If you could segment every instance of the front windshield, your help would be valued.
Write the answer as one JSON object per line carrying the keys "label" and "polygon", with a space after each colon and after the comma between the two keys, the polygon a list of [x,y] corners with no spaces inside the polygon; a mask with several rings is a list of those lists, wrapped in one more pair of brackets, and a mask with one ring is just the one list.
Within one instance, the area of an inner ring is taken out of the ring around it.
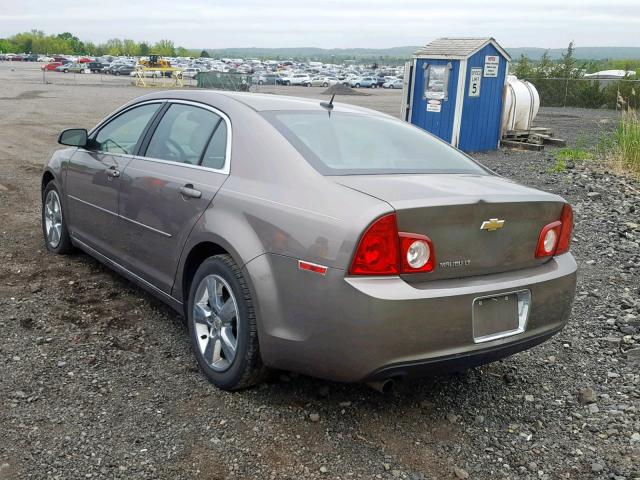
{"label": "front windshield", "polygon": [[271,111],[262,113],[265,118],[280,131],[314,168],[324,175],[403,173],[455,173],[488,174],[490,173],[464,154],[427,132],[405,122],[382,116],[338,112],[306,111]]}

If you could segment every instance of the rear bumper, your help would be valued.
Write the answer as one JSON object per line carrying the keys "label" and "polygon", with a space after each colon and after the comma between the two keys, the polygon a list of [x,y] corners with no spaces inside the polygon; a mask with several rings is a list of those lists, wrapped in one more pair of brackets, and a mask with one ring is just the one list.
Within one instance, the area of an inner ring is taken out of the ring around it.
{"label": "rear bumper", "polygon": [[562,326],[539,335],[531,336],[518,340],[513,340],[506,344],[452,355],[417,361],[388,365],[381,368],[370,374],[364,381],[370,382],[381,381],[390,378],[396,379],[422,377],[461,371],[478,366],[493,362],[533,347],[544,342],[560,331]]}
{"label": "rear bumper", "polygon": [[[517,271],[460,279],[438,280],[411,285],[399,278],[346,277],[343,270],[329,269],[325,276],[298,270],[295,259],[273,255],[262,255],[245,266],[252,281],[258,316],[261,351],[265,364],[275,368],[285,369],[328,379],[347,382],[377,380],[394,376],[418,376],[463,369],[502,358],[542,342],[563,328],[569,318],[576,285],[576,264],[571,254],[564,254],[536,267]],[[472,303],[476,297],[515,291],[525,289],[531,291],[531,304],[525,331],[519,334],[482,343],[474,343],[472,319]]]}

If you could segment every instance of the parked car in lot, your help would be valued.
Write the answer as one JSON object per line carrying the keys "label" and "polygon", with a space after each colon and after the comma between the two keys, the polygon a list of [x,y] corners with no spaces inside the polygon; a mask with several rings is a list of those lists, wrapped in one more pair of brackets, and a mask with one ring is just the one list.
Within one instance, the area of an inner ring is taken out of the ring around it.
{"label": "parked car in lot", "polygon": [[286,77],[283,80],[283,85],[298,85],[300,86],[305,85],[312,80],[308,74],[297,73]]}
{"label": "parked car in lot", "polygon": [[384,114],[360,107],[271,95],[185,90],[149,94],[129,102],[90,131],[81,128],[62,131],[58,142],[69,147],[53,153],[42,175],[42,230],[47,250],[62,255],[76,246],[156,296],[186,317],[193,352],[204,374],[221,389],[234,390],[257,383],[269,368],[288,370],[343,382],[372,382],[383,391],[395,380],[462,369],[496,360],[545,341],[563,328],[570,314],[576,283],[576,263],[569,250],[572,232],[572,208],[561,197],[525,187],[497,175],[425,131]]}
{"label": "parked car in lot", "polygon": [[352,87],[359,88],[363,87],[364,88],[377,88],[377,81],[376,77],[371,77],[365,76],[363,77],[358,77],[354,78],[349,81],[349,85]]}
{"label": "parked car in lot", "polygon": [[[102,68],[102,73],[115,75],[115,71],[121,68],[122,67],[131,67],[131,68],[133,72],[134,66],[131,64],[126,64],[119,62],[112,62],[111,64],[107,66]],[[127,74],[130,73],[129,71]]]}
{"label": "parked car in lot", "polygon": [[403,80],[401,79],[395,79],[387,81],[383,84],[383,88],[392,89],[402,89],[403,87]]}
{"label": "parked car in lot", "polygon": [[252,75],[252,84],[264,85],[262,84],[269,85],[273,85],[278,84],[278,80],[282,77],[274,73],[261,73],[263,74]]}
{"label": "parked car in lot", "polygon": [[55,71],[57,67],[59,67],[63,65],[61,62],[50,62],[52,63],[48,63],[41,66],[41,69],[47,71]]}
{"label": "parked car in lot", "polygon": [[118,66],[114,67],[116,68],[111,69],[111,73],[116,76],[126,76],[135,71],[135,67],[132,65],[122,65]]}
{"label": "parked car in lot", "polygon": [[183,69],[182,72],[183,77],[188,78],[195,78],[197,74],[203,71],[199,68],[188,67],[188,68]]}
{"label": "parked car in lot", "polygon": [[320,87],[326,87],[334,85],[338,83],[338,79],[334,77],[324,76],[318,76],[311,78],[309,84],[308,82],[309,86]]}
{"label": "parked car in lot", "polygon": [[[146,78],[160,78],[164,75],[162,71],[152,70],[142,70],[134,69],[129,75],[133,77],[139,74]],[[169,72],[164,72],[167,73],[171,73]]]}
{"label": "parked car in lot", "polygon": [[88,65],[87,63],[72,63],[64,65],[62,72],[66,73],[84,73],[87,71]]}
{"label": "parked car in lot", "polygon": [[92,72],[90,73],[101,73],[103,69],[106,65],[100,62],[90,62],[84,65]]}

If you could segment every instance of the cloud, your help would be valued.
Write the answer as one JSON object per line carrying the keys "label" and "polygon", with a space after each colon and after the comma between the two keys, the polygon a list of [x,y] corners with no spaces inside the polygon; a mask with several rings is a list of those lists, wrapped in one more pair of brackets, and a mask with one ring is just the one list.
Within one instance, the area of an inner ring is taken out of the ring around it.
{"label": "cloud", "polygon": [[0,37],[35,28],[51,33],[70,31],[85,40],[100,42],[115,37],[154,41],[164,38],[172,39],[176,44],[191,48],[315,46],[329,48],[369,47],[374,48],[404,45],[419,45],[441,36],[493,36],[505,46],[565,47],[572,39],[580,46],[637,46],[639,38],[640,11],[635,0],[611,0],[607,2],[591,0],[533,0],[480,2],[476,0],[453,0],[448,2],[368,0],[306,2],[299,0],[226,0],[214,2],[203,0],[183,0],[179,2],[164,0],[139,0],[125,4],[120,1],[107,0],[99,2],[72,0],[24,0],[20,2],[9,2],[0,9]]}

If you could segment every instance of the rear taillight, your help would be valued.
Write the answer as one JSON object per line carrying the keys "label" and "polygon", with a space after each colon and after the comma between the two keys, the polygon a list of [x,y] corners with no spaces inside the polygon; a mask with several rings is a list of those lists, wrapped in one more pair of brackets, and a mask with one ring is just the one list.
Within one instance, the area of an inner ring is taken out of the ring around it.
{"label": "rear taillight", "polygon": [[396,214],[392,213],[381,217],[369,226],[361,238],[357,248],[349,271],[350,275],[394,275],[406,273],[428,272],[434,269],[435,261],[435,256],[433,244],[429,238],[423,235],[402,232],[398,232]]}
{"label": "rear taillight", "polygon": [[403,232],[399,232],[401,249],[401,269],[402,273],[424,272],[428,272],[433,270],[435,263],[435,256],[432,241],[427,237],[423,235],[414,234]]}
{"label": "rear taillight", "polygon": [[573,215],[571,205],[565,204],[561,213],[560,219],[545,225],[541,231],[536,250],[536,257],[544,257],[562,254],[569,250],[573,226]]}
{"label": "rear taillight", "polygon": [[389,214],[380,218],[370,225],[361,238],[352,263],[349,273],[353,275],[391,275],[399,273],[399,247],[396,214]]}
{"label": "rear taillight", "polygon": [[562,230],[561,228],[560,238],[558,242],[558,246],[556,251],[556,255],[568,252],[570,248],[572,234],[573,228],[573,215],[572,208],[569,204],[565,204],[562,211],[560,220],[562,224]]}

